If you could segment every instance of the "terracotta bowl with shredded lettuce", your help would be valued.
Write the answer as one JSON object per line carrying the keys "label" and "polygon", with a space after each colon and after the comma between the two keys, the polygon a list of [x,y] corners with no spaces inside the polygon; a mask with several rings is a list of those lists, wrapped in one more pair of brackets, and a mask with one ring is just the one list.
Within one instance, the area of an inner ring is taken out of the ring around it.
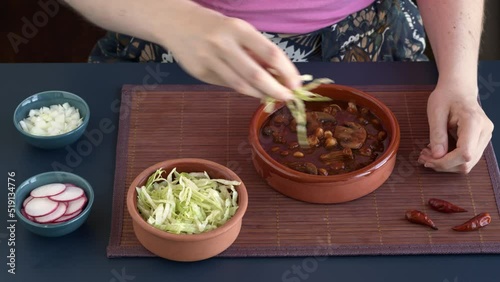
{"label": "terracotta bowl with shredded lettuce", "polygon": [[134,232],[140,243],[148,250],[160,257],[176,261],[198,261],[215,256],[227,249],[236,239],[240,231],[243,217],[247,209],[248,199],[246,188],[240,178],[231,170],[217,163],[201,159],[174,159],[155,164],[146,169],[138,175],[130,185],[127,196],[127,209],[132,218]]}

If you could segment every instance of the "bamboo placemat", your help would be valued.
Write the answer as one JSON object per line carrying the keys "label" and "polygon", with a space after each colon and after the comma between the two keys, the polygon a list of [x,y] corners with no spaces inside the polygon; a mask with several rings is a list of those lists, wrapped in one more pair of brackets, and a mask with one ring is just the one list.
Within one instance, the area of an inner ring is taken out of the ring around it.
{"label": "bamboo placemat", "polygon": [[[150,91],[136,92],[133,85],[123,86],[117,150],[111,235],[107,252],[108,257],[147,257],[154,256],[140,245],[133,232],[132,223],[125,204],[126,192],[134,177],[150,165],[168,159],[186,157],[204,158],[227,166],[235,171],[245,183],[249,193],[249,205],[238,240],[219,257],[358,255],[500,253],[499,174],[493,149],[490,144],[478,165],[467,175],[440,173],[421,167],[416,161],[420,151],[428,142],[428,127],[426,115],[426,102],[432,86],[381,86],[359,87],[377,97],[392,109],[399,121],[401,129],[401,142],[395,169],[389,180],[375,192],[349,203],[330,205],[309,204],[287,198],[271,189],[257,174],[251,162],[251,155],[247,141],[249,121],[260,101],[235,93],[228,89],[209,86],[160,86]],[[490,212],[493,223],[477,232],[458,233],[449,229],[482,212]],[[469,209],[469,213],[441,214],[428,209],[425,203],[430,197],[443,198]],[[406,222],[404,212],[408,209],[418,209],[428,213],[441,229],[437,231]]]}

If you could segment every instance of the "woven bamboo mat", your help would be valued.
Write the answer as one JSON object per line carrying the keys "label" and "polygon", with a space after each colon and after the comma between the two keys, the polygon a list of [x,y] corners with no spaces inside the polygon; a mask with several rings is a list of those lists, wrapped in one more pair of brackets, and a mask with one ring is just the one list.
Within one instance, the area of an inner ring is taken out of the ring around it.
{"label": "woven bamboo mat", "polygon": [[[432,86],[382,86],[360,87],[378,98],[391,108],[399,120],[401,131],[401,143],[394,172],[386,183],[373,193],[352,202],[334,205],[309,204],[290,199],[274,191],[258,176],[253,167],[247,138],[249,121],[258,104],[258,100],[237,94],[227,89],[210,86],[161,86],[152,91],[136,92],[131,84],[123,87],[117,151],[111,235],[107,252],[108,257],[147,257],[154,256],[140,245],[133,232],[132,223],[125,206],[126,191],[135,176],[150,165],[168,159],[186,157],[204,158],[223,164],[234,170],[246,184],[249,196],[249,204],[241,232],[235,243],[219,257],[357,255],[500,253],[499,174],[494,152],[490,144],[478,165],[467,175],[439,173],[423,168],[416,163],[420,151],[428,142],[428,126],[426,116],[426,102]],[[490,212],[493,223],[477,232],[459,233],[451,230],[452,226],[460,224],[479,212]],[[448,200],[468,209],[469,213],[453,214],[441,214],[428,209],[424,204],[431,196]],[[406,222],[404,212],[408,209],[418,209],[428,213],[441,229],[437,231]]]}

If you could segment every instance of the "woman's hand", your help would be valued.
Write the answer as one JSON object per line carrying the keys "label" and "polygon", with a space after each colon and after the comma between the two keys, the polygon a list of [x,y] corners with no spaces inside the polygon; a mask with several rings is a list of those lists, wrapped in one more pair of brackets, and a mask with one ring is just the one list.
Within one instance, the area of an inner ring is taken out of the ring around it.
{"label": "woman's hand", "polygon": [[[459,84],[446,83],[444,84],[439,84],[430,96],[428,102],[427,111],[430,129],[430,141],[429,148],[423,149],[418,161],[426,167],[431,168],[437,171],[462,173],[467,175],[480,159],[491,138],[494,125],[480,106],[477,100],[478,87],[472,87],[468,88]],[[456,140],[456,148],[448,153],[448,139],[451,137]]]}
{"label": "woman's hand", "polygon": [[301,87],[301,82],[298,71],[282,50],[257,31],[253,26],[242,20],[227,17],[215,11],[203,7],[193,1],[177,0],[145,0],[141,1],[129,0],[63,0],[68,4],[81,13],[89,20],[106,29],[136,37],[162,45],[173,52],[174,56],[187,72],[204,82],[230,87],[243,94],[261,98],[267,96],[280,100],[287,100],[293,97],[290,89]]}
{"label": "woman's hand", "polygon": [[[194,9],[188,20],[184,21],[170,31],[168,40],[159,39],[160,43],[172,51],[173,55],[185,70],[195,77],[205,82],[233,88],[237,92],[259,98],[270,96],[279,100],[287,100],[293,97],[290,90],[302,86],[298,71],[282,50],[262,35],[252,26],[246,22],[238,19],[227,17],[210,9]],[[278,77],[280,82],[273,78]]]}

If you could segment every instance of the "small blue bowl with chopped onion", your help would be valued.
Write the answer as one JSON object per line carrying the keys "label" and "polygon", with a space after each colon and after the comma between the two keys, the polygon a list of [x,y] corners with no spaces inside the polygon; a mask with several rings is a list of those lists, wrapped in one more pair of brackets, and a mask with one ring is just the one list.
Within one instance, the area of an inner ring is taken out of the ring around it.
{"label": "small blue bowl with chopped onion", "polygon": [[83,134],[88,124],[90,116],[90,109],[86,102],[80,97],[70,92],[54,90],[37,93],[27,98],[20,103],[15,110],[13,116],[14,126],[28,143],[36,147],[44,149],[55,149],[64,147],[77,141]]}

